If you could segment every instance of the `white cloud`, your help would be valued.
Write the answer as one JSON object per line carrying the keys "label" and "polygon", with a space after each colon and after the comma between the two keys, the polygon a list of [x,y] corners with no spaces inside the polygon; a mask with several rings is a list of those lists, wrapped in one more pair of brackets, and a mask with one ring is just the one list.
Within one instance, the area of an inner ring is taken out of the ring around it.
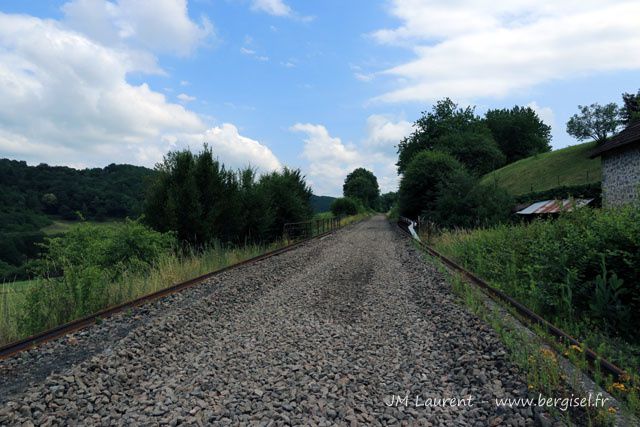
{"label": "white cloud", "polygon": [[290,131],[306,133],[302,157],[309,161],[309,166],[307,170],[307,178],[316,195],[340,195],[342,183],[347,174],[361,164],[360,155],[354,147],[344,145],[340,138],[332,137],[323,125],[298,123],[290,127]]}
{"label": "white cloud", "polygon": [[130,47],[159,52],[177,53],[183,55],[189,54],[209,37],[213,35],[213,26],[206,17],[202,17],[199,24],[191,20],[187,13],[187,0],[156,0],[152,1],[130,0],[71,0],[62,6],[65,17],[64,21],[66,25],[83,33],[99,43],[111,46],[125,44]]}
{"label": "white cloud", "polygon": [[640,12],[640,2],[628,0],[570,0],[559,2],[552,0],[496,0],[489,6],[481,0],[461,0],[445,3],[434,0],[393,0],[390,12],[402,21],[402,25],[394,29],[383,29],[371,34],[378,42],[409,47],[414,51],[416,58],[410,62],[387,69],[384,73],[399,80],[397,89],[381,95],[378,100],[389,102],[416,101],[431,101],[446,96],[457,98],[500,97],[547,81],[613,70],[640,69],[640,56],[628,54],[640,49],[640,25],[636,22]]}
{"label": "white cloud", "polygon": [[542,107],[538,105],[536,101],[533,101],[526,105],[536,112],[539,118],[547,125],[551,126],[552,128],[555,127],[555,116],[553,110],[549,107]]}
{"label": "white cloud", "polygon": [[263,172],[280,169],[282,165],[271,150],[257,141],[241,135],[238,130],[233,124],[226,123],[219,126],[206,130],[203,134],[185,135],[180,137],[191,145],[198,146],[204,142],[208,144],[212,149],[214,153],[227,167],[236,168],[240,168],[248,165],[259,168]]}
{"label": "white cloud", "polygon": [[184,93],[180,93],[182,94],[177,95],[177,97],[182,103],[186,103],[194,101],[197,99],[196,97],[188,95]]}
{"label": "white cloud", "polygon": [[291,16],[293,12],[291,8],[281,0],[253,0],[252,8],[255,10],[265,12],[271,15],[278,16]]}
{"label": "white cloud", "polygon": [[[232,125],[224,125],[220,128],[208,129],[200,116],[181,105],[169,102],[164,95],[151,89],[147,84],[133,85],[127,82],[126,75],[133,72],[145,72],[144,64],[130,58],[139,54],[130,50],[105,46],[65,27],[56,21],[0,13],[0,156],[16,157],[30,161],[63,164],[103,165],[107,162],[125,162],[153,166],[168,150],[201,143],[210,138],[222,161],[234,163],[242,159],[247,163],[271,167],[278,163],[268,148],[253,140],[241,136]],[[187,101],[191,98],[183,93],[179,98]]]}
{"label": "white cloud", "polygon": [[[282,0],[253,0],[252,5],[252,10],[257,11],[264,12],[273,16],[293,18],[294,19],[303,22],[309,22],[314,20],[314,16],[300,16],[289,6]],[[270,26],[271,31],[277,32],[277,28],[273,26]]]}
{"label": "white cloud", "polygon": [[255,50],[244,47],[240,47],[240,52],[245,55],[252,57],[257,60],[260,61],[264,62],[269,61],[269,57],[264,55],[259,55]]}
{"label": "white cloud", "polygon": [[372,115],[367,119],[366,132],[366,138],[357,146],[344,144],[340,138],[331,136],[325,125],[296,123],[290,130],[307,134],[303,140],[304,144],[302,157],[309,162],[307,170],[309,182],[316,194],[337,196],[342,194],[342,185],[347,174],[359,167],[364,167],[373,171],[377,178],[382,192],[396,191],[398,180],[395,163],[396,159],[394,145],[411,132],[411,124],[403,120],[395,122],[386,115]]}
{"label": "white cloud", "polygon": [[400,120],[394,123],[388,116],[375,114],[368,117],[367,122],[367,135],[365,141],[365,146],[385,149],[394,148],[405,137],[411,134],[412,130],[412,124],[405,120]]}

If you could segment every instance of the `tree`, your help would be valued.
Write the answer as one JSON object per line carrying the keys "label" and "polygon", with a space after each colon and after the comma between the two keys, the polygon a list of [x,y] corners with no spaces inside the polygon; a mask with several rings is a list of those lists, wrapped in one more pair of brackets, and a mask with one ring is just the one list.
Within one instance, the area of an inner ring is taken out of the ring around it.
{"label": "tree", "polygon": [[478,129],[474,132],[470,131],[450,133],[438,139],[433,143],[436,149],[450,154],[463,164],[471,173],[478,176],[483,175],[502,166],[505,162],[506,157],[502,152],[488,130],[484,132]]}
{"label": "tree", "polygon": [[415,156],[407,167],[400,184],[399,191],[399,207],[401,215],[414,219],[423,213],[428,216],[432,216],[438,192],[438,188],[441,183],[448,180],[454,173],[463,169],[462,164],[449,154],[436,151],[423,151]]}
{"label": "tree", "polygon": [[422,112],[422,115],[414,124],[415,131],[408,137],[404,138],[398,145],[398,151],[399,158],[397,164],[399,174],[404,173],[408,165],[416,154],[425,150],[432,150],[436,149],[435,142],[440,138],[452,133],[459,133],[484,127],[479,118],[475,115],[474,107],[461,108],[449,98],[438,101],[433,107],[431,112]]}
{"label": "tree", "polygon": [[486,112],[484,122],[491,132],[494,139],[505,156],[507,164],[532,155],[550,151],[551,128],[542,121],[534,110],[529,107],[514,106],[510,109],[494,109]]}
{"label": "tree", "polygon": [[371,209],[376,208],[380,192],[377,179],[373,173],[363,168],[358,168],[348,174],[343,185],[343,193],[344,197],[350,197],[361,201],[364,206]]}
{"label": "tree", "polygon": [[57,212],[58,208],[58,200],[56,196],[51,193],[47,193],[42,196],[42,197],[41,201],[43,206],[46,213],[50,213],[52,214]]}
{"label": "tree", "polygon": [[396,192],[383,193],[380,197],[379,206],[381,212],[389,212],[393,206],[397,203],[398,197],[398,193]]}
{"label": "tree", "polygon": [[580,114],[574,114],[567,123],[566,131],[570,135],[581,141],[587,139],[592,139],[599,144],[604,143],[610,135],[614,133],[618,128],[620,123],[619,116],[619,107],[614,103],[610,103],[603,106],[595,103],[588,106],[579,105]]}
{"label": "tree", "polygon": [[275,239],[282,236],[285,223],[302,222],[310,219],[313,213],[310,200],[312,193],[311,189],[306,184],[305,179],[300,170],[293,170],[285,167],[282,172],[276,171],[261,177],[259,184],[261,191],[263,191],[268,201],[269,210],[271,211],[273,220],[270,226],[270,238]]}
{"label": "tree", "polygon": [[331,205],[331,212],[336,216],[355,215],[363,208],[361,203],[357,200],[347,197],[338,198],[333,201]]}
{"label": "tree", "polygon": [[622,96],[623,102],[623,106],[620,110],[620,118],[622,123],[627,126],[636,121],[640,121],[640,89],[637,94],[623,93]]}
{"label": "tree", "polygon": [[433,218],[440,226],[470,228],[482,226],[489,226],[505,222],[508,218],[514,202],[512,197],[504,190],[498,187],[489,186],[480,184],[477,178],[470,175],[464,171],[456,171],[447,180],[439,183]]}

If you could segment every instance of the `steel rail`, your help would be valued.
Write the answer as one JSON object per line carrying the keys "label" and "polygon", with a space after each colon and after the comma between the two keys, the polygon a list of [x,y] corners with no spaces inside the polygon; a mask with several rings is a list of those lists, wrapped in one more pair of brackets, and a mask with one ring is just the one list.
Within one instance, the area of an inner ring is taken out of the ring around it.
{"label": "steel rail", "polygon": [[[563,343],[580,347],[583,351],[588,362],[593,366],[598,365],[602,371],[608,373],[618,380],[627,377],[625,371],[600,356],[589,348],[583,348],[581,342],[575,338],[549,322],[513,298],[507,295],[503,292],[493,287],[486,282],[452,260],[438,252],[428,245],[421,241],[416,241],[427,253],[443,262],[449,269],[460,273],[470,282],[477,286],[486,294],[495,301],[506,303],[512,307],[517,313],[530,323],[541,327]],[[397,224],[400,229],[405,233],[411,236],[406,222],[399,220]]]}
{"label": "steel rail", "polygon": [[217,275],[244,265],[250,264],[288,252],[309,241],[326,236],[345,226],[338,226],[325,232],[251,258],[176,284],[152,293],[124,303],[104,309],[100,311],[44,331],[31,336],[0,347],[0,360],[8,358],[18,353],[34,348],[39,345],[95,324],[100,319],[105,319],[124,310],[140,306],[178,292],[201,283],[206,280]]}

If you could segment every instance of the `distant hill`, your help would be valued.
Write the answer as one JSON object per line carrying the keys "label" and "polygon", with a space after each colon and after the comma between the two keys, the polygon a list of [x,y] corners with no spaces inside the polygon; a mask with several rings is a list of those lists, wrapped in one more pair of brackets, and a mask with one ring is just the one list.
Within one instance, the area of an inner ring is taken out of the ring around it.
{"label": "distant hill", "polygon": [[595,147],[594,141],[564,148],[547,153],[535,155],[515,162],[489,173],[482,178],[482,183],[488,184],[494,182],[515,196],[533,192],[539,192],[563,186],[573,186],[599,182],[601,178],[601,169],[600,158],[590,159],[589,154]]}
{"label": "distant hill", "polygon": [[311,205],[313,209],[314,213],[326,212],[330,210],[331,203],[336,199],[335,197],[325,196],[320,196],[312,195],[311,200]]}

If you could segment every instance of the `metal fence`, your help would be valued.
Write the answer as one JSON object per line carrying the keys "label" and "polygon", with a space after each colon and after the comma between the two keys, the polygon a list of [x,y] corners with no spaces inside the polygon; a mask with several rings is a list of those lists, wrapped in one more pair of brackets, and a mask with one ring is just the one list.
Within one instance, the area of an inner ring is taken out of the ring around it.
{"label": "metal fence", "polygon": [[340,218],[336,217],[324,218],[301,222],[291,223],[285,223],[283,232],[285,239],[291,241],[302,240],[337,229],[340,225]]}

